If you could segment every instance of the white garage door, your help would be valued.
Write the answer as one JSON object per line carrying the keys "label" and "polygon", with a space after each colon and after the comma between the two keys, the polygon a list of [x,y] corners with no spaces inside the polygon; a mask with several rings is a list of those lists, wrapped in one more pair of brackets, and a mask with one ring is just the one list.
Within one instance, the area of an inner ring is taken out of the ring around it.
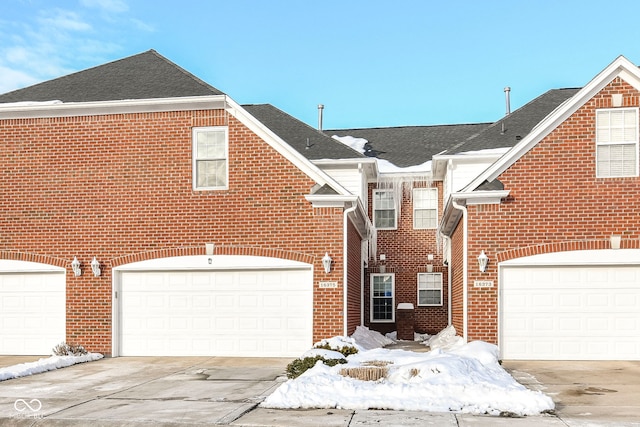
{"label": "white garage door", "polygon": [[196,271],[126,271],[121,273],[120,318],[120,356],[192,356],[196,355],[217,356],[274,357],[297,357],[312,346],[313,291],[311,269],[275,269]]}
{"label": "white garage door", "polygon": [[502,271],[502,285],[500,306],[501,314],[501,336],[500,345],[503,359],[557,360],[640,360],[640,265],[587,265],[525,266],[503,266]]}
{"label": "white garage door", "polygon": [[29,273],[0,271],[0,355],[45,355],[50,354],[54,346],[65,340],[66,315],[65,310],[65,272],[35,272]]}

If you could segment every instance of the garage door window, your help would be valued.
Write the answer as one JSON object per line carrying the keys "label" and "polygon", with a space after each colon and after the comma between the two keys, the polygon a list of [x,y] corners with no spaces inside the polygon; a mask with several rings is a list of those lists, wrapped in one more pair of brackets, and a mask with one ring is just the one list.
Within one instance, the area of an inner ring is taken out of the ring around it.
{"label": "garage door window", "polygon": [[371,322],[395,322],[394,301],[394,274],[371,274]]}

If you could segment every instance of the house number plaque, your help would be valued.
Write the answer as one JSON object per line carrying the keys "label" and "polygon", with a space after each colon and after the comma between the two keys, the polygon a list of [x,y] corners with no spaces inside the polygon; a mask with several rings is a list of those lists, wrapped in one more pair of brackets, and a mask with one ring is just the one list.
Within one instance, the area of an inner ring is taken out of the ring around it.
{"label": "house number plaque", "polygon": [[476,280],[475,282],[474,280],[474,288],[493,288],[494,286],[494,281],[480,281]]}
{"label": "house number plaque", "polygon": [[332,281],[322,281],[320,282],[319,283],[319,288],[324,289],[338,288],[338,282]]}

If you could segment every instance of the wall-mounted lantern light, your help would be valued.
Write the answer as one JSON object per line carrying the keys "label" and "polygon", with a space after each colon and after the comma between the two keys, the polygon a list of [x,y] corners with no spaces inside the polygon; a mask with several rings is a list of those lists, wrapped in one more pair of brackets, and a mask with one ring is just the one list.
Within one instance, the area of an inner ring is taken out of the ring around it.
{"label": "wall-mounted lantern light", "polygon": [[322,263],[324,268],[325,273],[330,273],[331,269],[332,259],[328,254],[328,251],[322,259]]}
{"label": "wall-mounted lantern light", "polygon": [[479,268],[481,272],[485,273],[488,263],[489,259],[487,255],[485,253],[483,249],[481,253],[478,257]]}
{"label": "wall-mounted lantern light", "polygon": [[71,267],[73,272],[76,277],[81,276],[82,272],[81,269],[81,265],[78,259],[74,255],[74,258],[72,262],[71,263]]}
{"label": "wall-mounted lantern light", "polygon": [[91,265],[92,271],[95,277],[99,277],[101,274],[100,264],[95,255],[91,263]]}

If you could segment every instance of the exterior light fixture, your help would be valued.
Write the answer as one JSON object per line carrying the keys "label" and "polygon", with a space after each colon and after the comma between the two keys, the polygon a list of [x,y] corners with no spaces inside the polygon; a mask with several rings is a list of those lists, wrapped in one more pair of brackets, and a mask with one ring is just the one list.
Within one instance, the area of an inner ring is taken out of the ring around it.
{"label": "exterior light fixture", "polygon": [[73,272],[76,277],[81,276],[82,272],[81,269],[81,265],[78,259],[74,255],[74,258],[72,262],[71,263],[71,267]]}
{"label": "exterior light fixture", "polygon": [[478,257],[479,268],[481,272],[485,273],[488,263],[489,259],[487,255],[485,253],[483,249],[481,253]]}
{"label": "exterior light fixture", "polygon": [[331,270],[332,258],[328,255],[328,251],[322,259],[322,263],[324,268],[325,273],[329,274]]}
{"label": "exterior light fixture", "polygon": [[95,277],[99,277],[101,274],[100,264],[95,255],[91,263],[91,265],[92,271]]}

